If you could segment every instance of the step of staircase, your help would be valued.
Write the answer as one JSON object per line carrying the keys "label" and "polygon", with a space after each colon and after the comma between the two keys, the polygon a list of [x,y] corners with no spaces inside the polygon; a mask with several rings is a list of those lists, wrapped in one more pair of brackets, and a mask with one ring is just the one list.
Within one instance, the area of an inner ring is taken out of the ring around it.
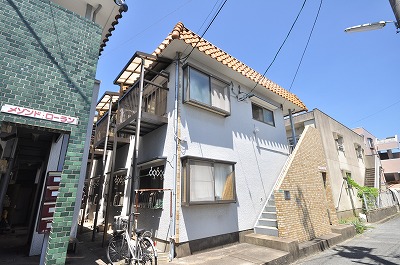
{"label": "step of staircase", "polygon": [[254,228],[254,230],[256,234],[260,234],[272,236],[278,237],[278,228],[274,227],[258,225],[257,224]]}
{"label": "step of staircase", "polygon": [[276,219],[260,218],[258,221],[258,225],[264,226],[277,227],[277,221]]}
{"label": "step of staircase", "polygon": [[264,212],[276,212],[276,206],[274,206],[266,205],[264,209]]}
{"label": "step of staircase", "polygon": [[269,211],[263,211],[261,217],[261,219],[276,219],[277,215],[276,217],[276,211],[272,211],[268,212]]}

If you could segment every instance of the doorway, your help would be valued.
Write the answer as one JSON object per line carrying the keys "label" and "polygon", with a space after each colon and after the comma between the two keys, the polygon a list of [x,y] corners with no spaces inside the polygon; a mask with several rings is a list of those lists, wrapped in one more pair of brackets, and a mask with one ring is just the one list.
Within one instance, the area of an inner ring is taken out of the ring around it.
{"label": "doorway", "polygon": [[7,255],[20,254],[27,255],[31,244],[36,224],[37,215],[41,199],[44,180],[46,173],[51,149],[52,145],[61,134],[41,128],[22,125],[3,123],[1,127],[0,140],[0,161],[6,161],[6,167],[0,173],[0,210],[2,217],[0,231],[0,255]]}

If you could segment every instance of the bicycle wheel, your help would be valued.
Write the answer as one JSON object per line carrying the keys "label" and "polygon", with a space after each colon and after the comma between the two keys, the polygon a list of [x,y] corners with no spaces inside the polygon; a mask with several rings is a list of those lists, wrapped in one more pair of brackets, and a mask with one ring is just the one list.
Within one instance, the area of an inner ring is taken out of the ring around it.
{"label": "bicycle wheel", "polygon": [[114,265],[130,264],[130,253],[127,240],[124,236],[117,236],[119,237],[114,237],[110,239],[109,244],[107,250],[107,257],[110,263]]}
{"label": "bicycle wheel", "polygon": [[141,264],[148,264],[157,265],[157,253],[153,244],[152,245],[152,241],[147,238],[142,238],[139,245],[141,250]]}

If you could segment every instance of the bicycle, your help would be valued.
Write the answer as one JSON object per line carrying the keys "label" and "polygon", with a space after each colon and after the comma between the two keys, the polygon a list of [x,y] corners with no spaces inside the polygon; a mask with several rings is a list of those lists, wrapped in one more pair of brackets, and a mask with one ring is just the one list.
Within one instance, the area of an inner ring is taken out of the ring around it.
{"label": "bicycle", "polygon": [[112,265],[130,264],[134,261],[134,264],[152,264],[157,265],[157,251],[151,238],[152,234],[144,229],[133,229],[137,239],[132,239],[128,231],[128,224],[130,220],[130,215],[139,213],[131,213],[128,217],[122,216],[116,216],[113,225],[113,236],[110,240],[107,249],[107,258]]}

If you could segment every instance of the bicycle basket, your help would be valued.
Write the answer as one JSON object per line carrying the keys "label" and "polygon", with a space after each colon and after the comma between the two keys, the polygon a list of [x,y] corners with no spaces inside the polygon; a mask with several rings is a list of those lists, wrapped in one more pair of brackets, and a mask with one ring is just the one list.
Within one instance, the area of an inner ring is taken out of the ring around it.
{"label": "bicycle basket", "polygon": [[126,216],[114,216],[114,221],[112,227],[114,232],[121,231],[127,228],[128,222],[128,220]]}

